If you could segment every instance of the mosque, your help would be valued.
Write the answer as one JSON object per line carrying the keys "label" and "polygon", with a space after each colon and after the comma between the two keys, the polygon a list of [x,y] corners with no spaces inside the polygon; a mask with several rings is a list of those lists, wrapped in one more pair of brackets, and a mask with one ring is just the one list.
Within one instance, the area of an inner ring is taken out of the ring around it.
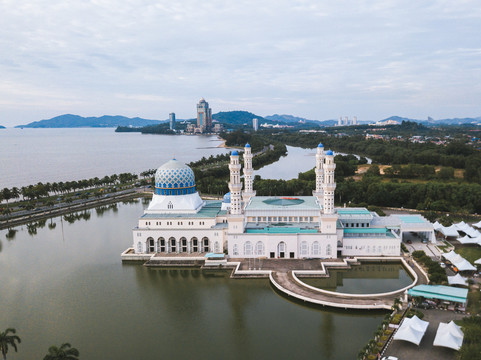
{"label": "mosque", "polygon": [[420,215],[394,215],[382,217],[364,208],[334,208],[335,181],[334,176],[336,166],[333,151],[325,151],[322,144],[318,145],[315,158],[316,186],[312,196],[284,197],[258,196],[253,188],[252,154],[250,145],[246,143],[243,155],[244,165],[243,171],[244,189],[241,180],[241,165],[238,151],[232,151],[229,166],[230,173],[229,192],[221,200],[203,200],[196,191],[194,173],[189,167],[174,159],[159,167],[155,175],[155,189],[151,202],[133,230],[133,246],[121,255],[127,259],[169,256],[192,258],[215,254],[232,258],[286,258],[295,259],[318,258],[323,259],[344,256],[400,256],[400,247],[404,234],[416,232],[421,240],[435,241],[432,225]]}

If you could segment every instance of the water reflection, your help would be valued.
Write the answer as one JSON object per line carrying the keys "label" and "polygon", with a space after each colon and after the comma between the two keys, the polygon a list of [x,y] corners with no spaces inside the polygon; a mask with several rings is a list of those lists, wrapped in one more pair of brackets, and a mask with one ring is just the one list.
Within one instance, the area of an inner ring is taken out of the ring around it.
{"label": "water reflection", "polygon": [[63,219],[69,223],[72,224],[76,222],[76,221],[83,220],[87,221],[88,220],[91,218],[91,214],[90,210],[84,210],[84,211],[73,213],[68,214],[63,216]]}
{"label": "water reflection", "polygon": [[381,264],[364,264],[353,266],[350,270],[329,269],[329,277],[323,278],[304,278],[302,281],[312,286],[327,290],[348,293],[378,293],[392,291],[403,288],[413,281],[400,263],[383,263]]}
{"label": "water reflection", "polygon": [[97,216],[100,217],[107,211],[113,210],[114,212],[118,211],[118,208],[117,203],[112,204],[96,207],[95,209]]}

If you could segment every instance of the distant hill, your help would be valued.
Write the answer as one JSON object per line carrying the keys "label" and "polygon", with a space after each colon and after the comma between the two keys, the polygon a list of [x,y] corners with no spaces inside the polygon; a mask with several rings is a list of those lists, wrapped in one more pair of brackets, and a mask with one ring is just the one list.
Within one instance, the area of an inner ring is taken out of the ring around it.
{"label": "distant hill", "polygon": [[430,117],[426,120],[413,119],[397,116],[393,116],[379,121],[383,122],[389,120],[395,120],[401,123],[403,121],[417,122],[418,123],[429,126],[444,125],[452,125],[473,124],[481,124],[481,117],[471,118],[472,117],[466,118],[452,118],[440,119],[436,120]]}
{"label": "distant hill", "polygon": [[139,127],[159,124],[168,120],[161,121],[157,120],[149,120],[137,117],[133,118],[130,118],[122,116],[112,116],[106,115],[99,117],[83,117],[78,115],[66,114],[49,119],[33,122],[26,125],[19,125],[15,128],[67,128],[90,127],[100,127],[102,128],[107,127],[128,126]]}
{"label": "distant hill", "polygon": [[275,114],[273,115],[265,116],[265,119],[274,121],[278,121],[288,123],[297,123],[305,121],[313,121],[304,118],[291,115],[285,115],[287,114],[281,115]]}
{"label": "distant hill", "polygon": [[213,120],[216,120],[221,123],[224,124],[241,125],[245,123],[252,125],[252,119],[255,118],[259,119],[259,124],[262,122],[272,123],[272,121],[269,121],[262,117],[246,111],[229,111],[225,112],[220,112],[212,115]]}

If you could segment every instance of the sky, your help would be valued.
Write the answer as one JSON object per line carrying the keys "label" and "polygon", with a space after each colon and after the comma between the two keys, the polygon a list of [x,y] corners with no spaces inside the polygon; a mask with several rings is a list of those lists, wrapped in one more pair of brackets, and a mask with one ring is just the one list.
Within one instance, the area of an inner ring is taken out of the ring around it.
{"label": "sky", "polygon": [[195,118],[196,102],[205,97],[213,111],[247,110],[258,115],[287,114],[318,120],[336,119],[340,116],[357,116],[359,120],[379,120],[394,115],[419,119],[481,116],[481,2],[477,0],[398,1],[394,0],[256,0],[252,1],[190,0],[0,0],[0,125],[13,126],[69,113],[84,116],[119,115],[164,120],[171,111],[179,118]]}

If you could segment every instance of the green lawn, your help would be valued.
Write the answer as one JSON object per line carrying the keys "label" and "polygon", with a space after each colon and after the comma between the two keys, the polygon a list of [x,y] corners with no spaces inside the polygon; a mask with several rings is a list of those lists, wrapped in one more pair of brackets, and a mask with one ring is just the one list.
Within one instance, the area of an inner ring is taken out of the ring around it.
{"label": "green lawn", "polygon": [[474,261],[481,258],[481,247],[477,245],[475,245],[471,247],[455,248],[457,249],[455,251],[467,260],[472,264],[474,265]]}

